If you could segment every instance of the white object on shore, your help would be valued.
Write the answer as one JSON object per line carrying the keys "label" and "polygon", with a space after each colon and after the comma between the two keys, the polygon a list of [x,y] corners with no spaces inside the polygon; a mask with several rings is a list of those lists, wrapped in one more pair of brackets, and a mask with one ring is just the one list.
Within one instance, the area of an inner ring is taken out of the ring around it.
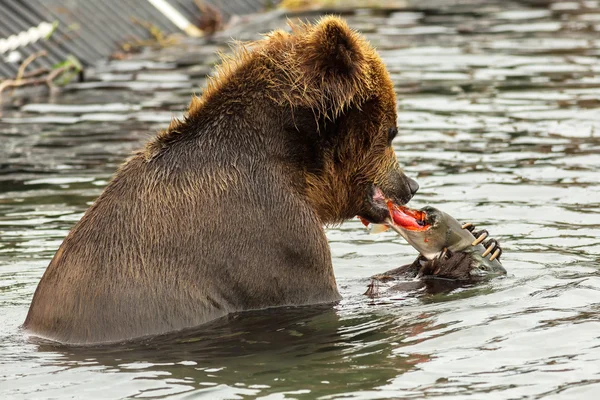
{"label": "white object on shore", "polygon": [[49,36],[55,28],[54,24],[47,22],[42,22],[37,27],[33,27],[25,31],[10,36],[4,39],[0,39],[0,55],[8,51],[13,51],[20,47],[24,47],[41,39]]}
{"label": "white object on shore", "polygon": [[165,0],[148,0],[151,4],[180,29],[190,36],[199,37],[203,35],[202,31],[185,18],[185,17],[170,4]]}

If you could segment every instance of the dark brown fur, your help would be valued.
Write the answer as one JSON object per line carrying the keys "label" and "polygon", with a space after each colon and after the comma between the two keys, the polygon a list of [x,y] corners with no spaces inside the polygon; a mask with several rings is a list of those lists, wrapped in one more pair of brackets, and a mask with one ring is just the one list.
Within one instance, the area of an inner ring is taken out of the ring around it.
{"label": "dark brown fur", "polygon": [[358,214],[375,221],[382,219],[367,200],[377,184],[387,196],[402,204],[412,196],[408,179],[400,171],[387,133],[396,124],[396,105],[393,86],[381,60],[367,42],[337,18],[327,16],[316,25],[296,26],[291,34],[277,30],[224,63],[200,99],[195,97],[184,120],[174,122],[120,168],[111,182],[63,242],[46,271],[36,291],[24,326],[31,332],[62,342],[75,343],[109,342],[168,332],[198,325],[231,312],[278,306],[334,302],[340,299],[332,269],[330,253],[322,225],[337,223]]}
{"label": "dark brown fur", "polygon": [[[406,292],[413,291],[425,288],[426,292],[432,294],[449,291],[461,286],[478,282],[469,273],[478,262],[472,258],[471,253],[461,252],[453,252],[446,251],[445,256],[432,260],[428,260],[420,255],[411,263],[371,277],[371,281],[365,295],[371,298],[376,298],[383,294],[388,294],[401,291]],[[384,290],[380,289],[385,286]]]}

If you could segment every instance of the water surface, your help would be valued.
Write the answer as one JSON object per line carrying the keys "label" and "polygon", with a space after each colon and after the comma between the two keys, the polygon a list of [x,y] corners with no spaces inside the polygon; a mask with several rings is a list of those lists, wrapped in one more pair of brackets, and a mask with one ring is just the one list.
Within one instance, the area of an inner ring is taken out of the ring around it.
{"label": "water surface", "polygon": [[[378,48],[393,77],[398,95],[400,134],[393,144],[407,173],[422,184],[413,206],[433,205],[457,217],[488,229],[504,246],[503,262],[510,276],[445,294],[396,293],[374,302],[363,296],[370,276],[412,261],[416,252],[392,232],[371,237],[357,220],[328,230],[337,280],[344,299],[338,306],[280,309],[232,316],[200,330],[115,348],[61,348],[27,338],[19,329],[38,281],[63,238],[102,190],[119,164],[175,116],[180,116],[192,93],[200,93],[217,47],[225,47],[225,34],[214,46],[191,41],[180,47],[145,53],[137,59],[100,64],[91,81],[80,84],[54,98],[31,99],[4,112],[0,125],[0,390],[1,398],[282,398],[474,398],[497,399],[537,398],[596,399],[600,391],[600,44],[600,8],[597,1],[554,2],[534,8],[509,2],[471,1],[444,7],[423,5],[403,12],[389,13],[362,11],[348,17],[350,24],[363,31]],[[267,18],[260,29],[285,25],[283,18]],[[242,27],[237,31],[240,38],[255,37]]]}

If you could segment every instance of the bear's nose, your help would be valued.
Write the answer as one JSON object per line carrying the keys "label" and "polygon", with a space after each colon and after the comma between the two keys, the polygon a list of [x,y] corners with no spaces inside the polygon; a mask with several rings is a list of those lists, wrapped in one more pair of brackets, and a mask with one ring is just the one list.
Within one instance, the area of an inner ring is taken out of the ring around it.
{"label": "bear's nose", "polygon": [[415,180],[408,177],[407,178],[408,184],[410,191],[412,195],[416,194],[419,188],[419,185]]}

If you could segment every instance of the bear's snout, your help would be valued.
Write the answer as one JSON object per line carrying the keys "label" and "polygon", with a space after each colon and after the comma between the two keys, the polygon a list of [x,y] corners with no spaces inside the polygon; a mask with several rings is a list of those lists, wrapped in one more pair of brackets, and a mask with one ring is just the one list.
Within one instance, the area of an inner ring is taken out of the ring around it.
{"label": "bear's snout", "polygon": [[406,180],[407,178],[409,188],[412,195],[413,196],[416,194],[419,189],[420,186],[419,185],[415,180],[411,178],[406,176]]}
{"label": "bear's snout", "polygon": [[402,205],[408,203],[419,189],[419,184],[413,179],[408,177],[400,170],[393,170],[389,172],[387,182],[381,184],[381,188],[385,196],[397,204]]}

